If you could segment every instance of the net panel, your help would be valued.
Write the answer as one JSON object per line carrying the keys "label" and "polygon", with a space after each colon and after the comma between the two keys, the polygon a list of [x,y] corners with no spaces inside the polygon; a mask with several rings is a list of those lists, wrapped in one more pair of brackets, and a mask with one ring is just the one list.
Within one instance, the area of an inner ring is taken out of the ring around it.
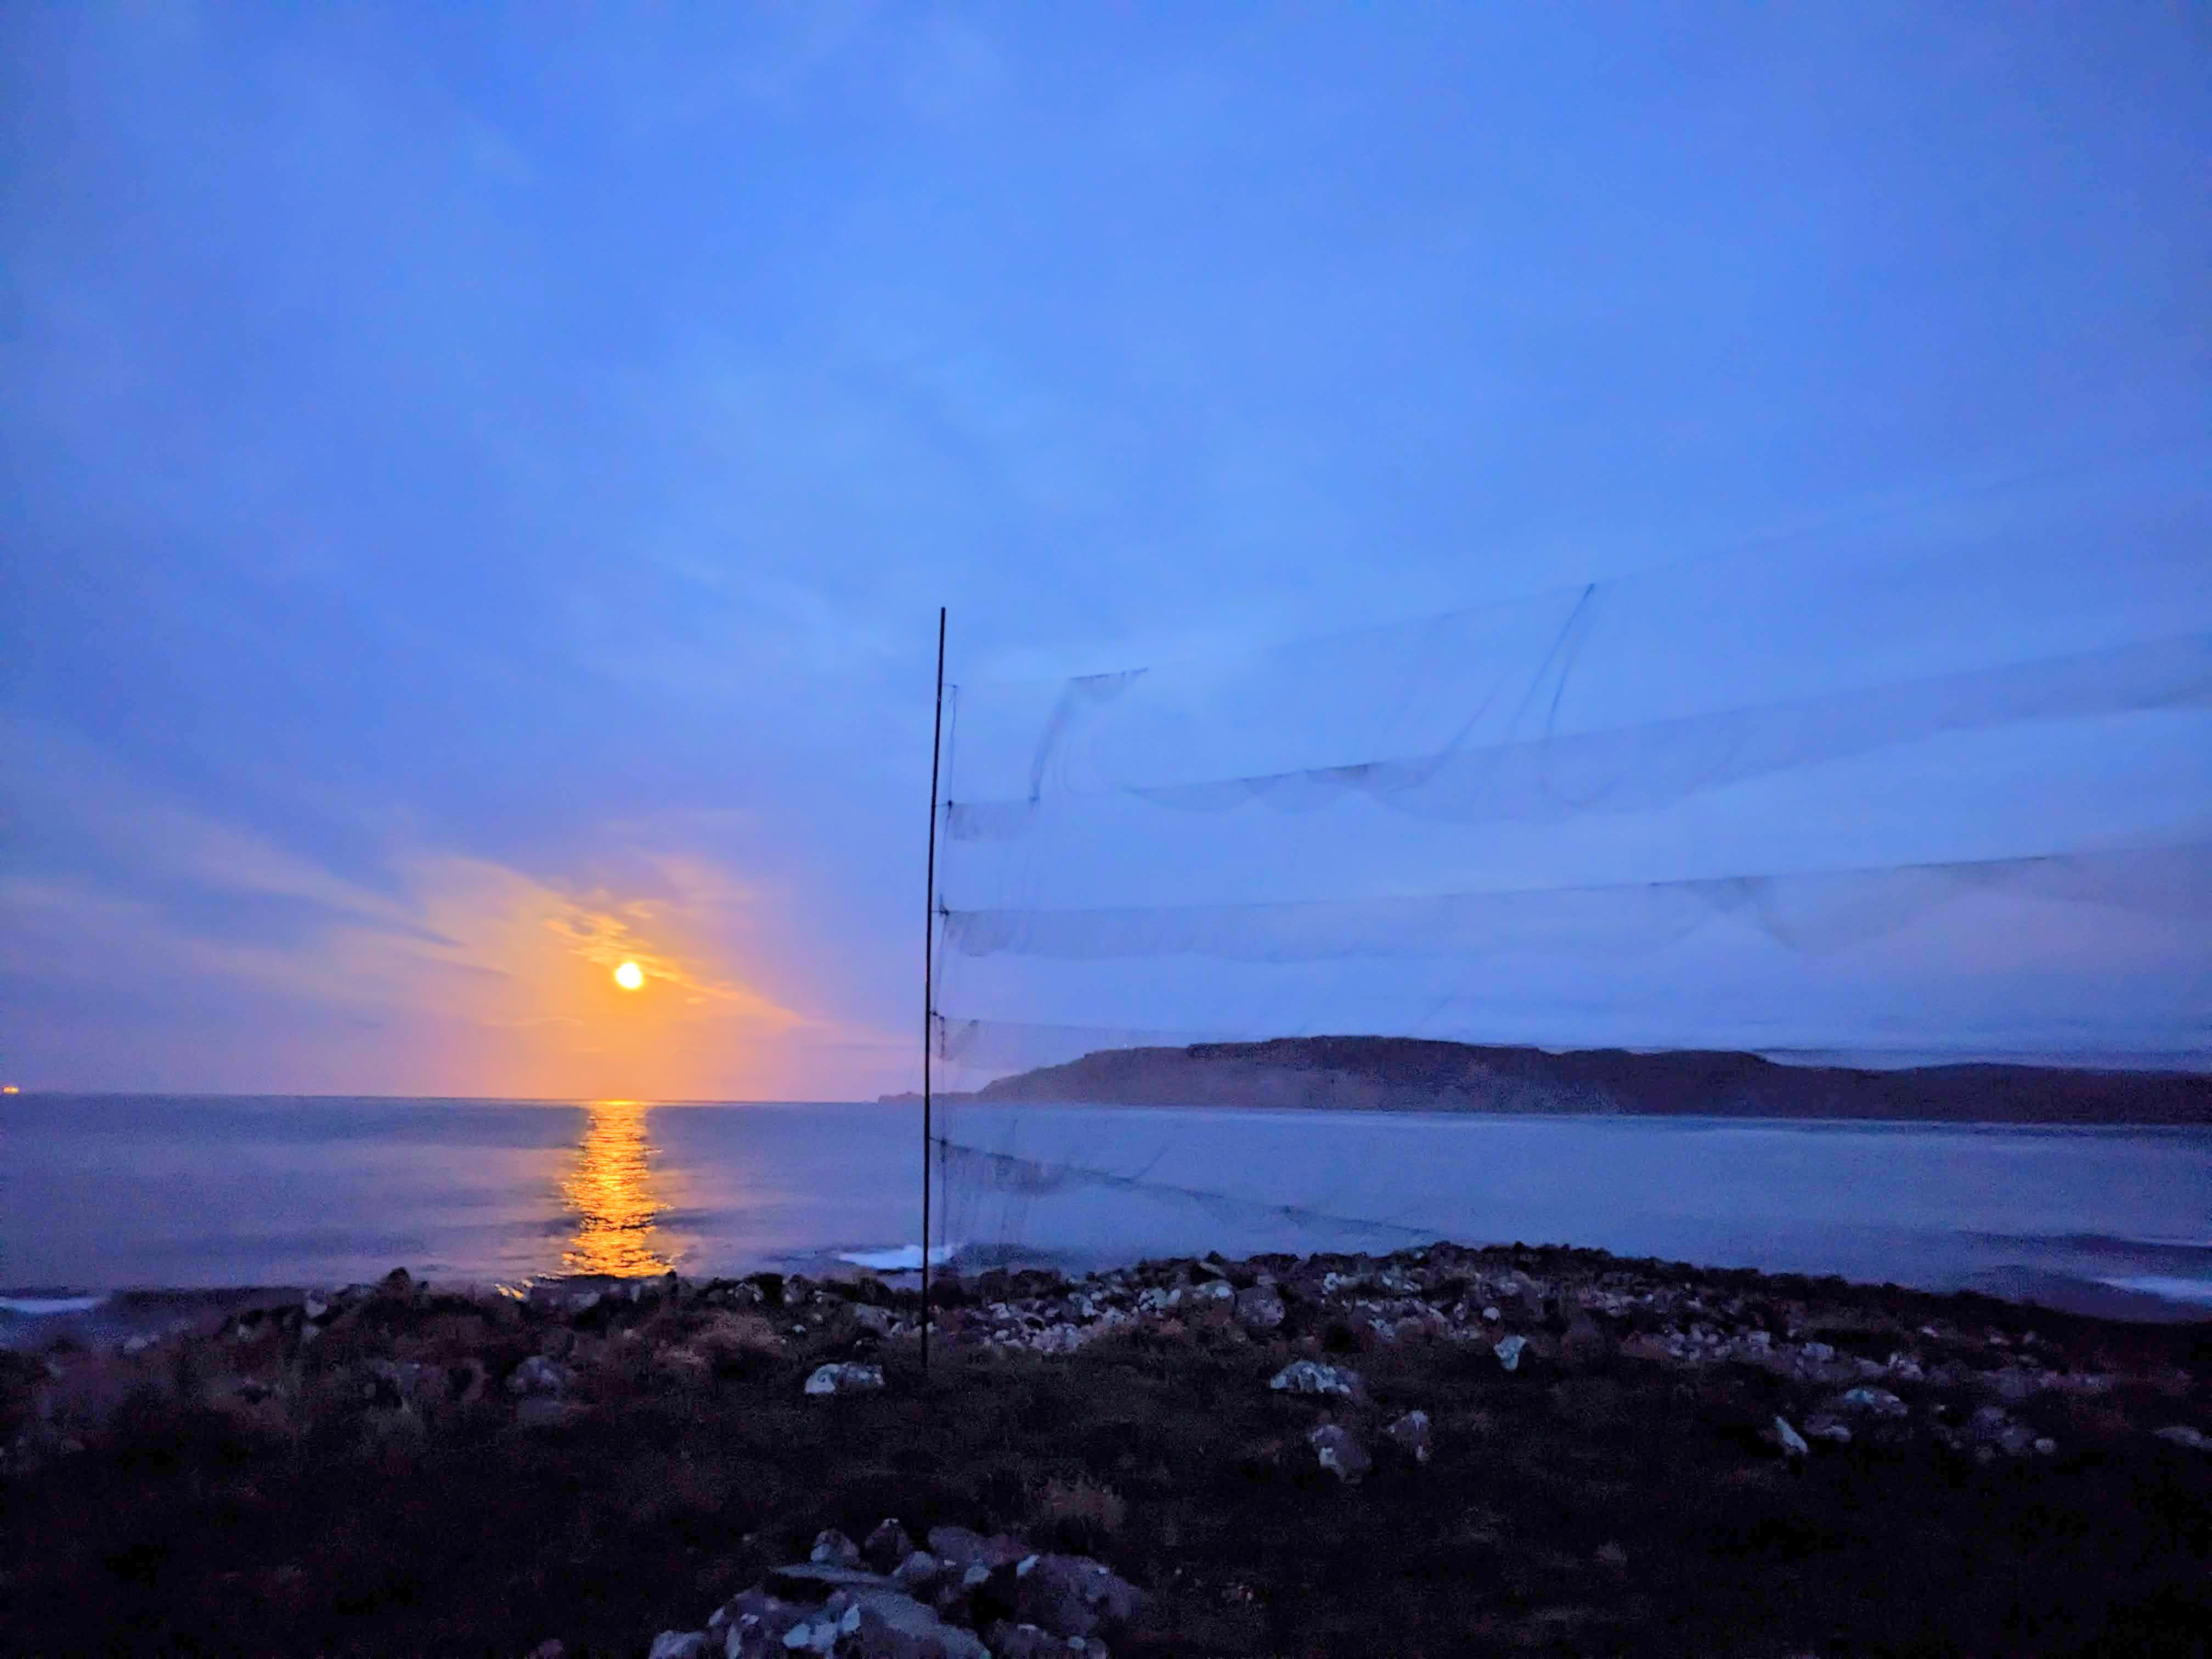
{"label": "net panel", "polygon": [[[1059,681],[961,684],[951,696],[933,1050],[955,1090],[1104,1050],[1322,1034],[1407,1035],[1542,1048],[1736,1048],[1840,1057],[2203,1055],[2212,975],[2212,571],[2185,535],[2101,547],[2057,535],[1806,573],[1722,562],[1617,582],[1577,585],[1402,624]],[[1141,1224],[1167,1241],[1204,1224],[1241,1239],[1344,1239],[1464,1215],[1455,1188],[1412,1197],[1383,1137],[1339,1137],[1325,1167],[1276,1192],[1210,1178],[1213,1160],[1234,1156],[1219,1126],[953,1100],[945,1108],[942,1176],[951,1238],[1001,1254]]]}

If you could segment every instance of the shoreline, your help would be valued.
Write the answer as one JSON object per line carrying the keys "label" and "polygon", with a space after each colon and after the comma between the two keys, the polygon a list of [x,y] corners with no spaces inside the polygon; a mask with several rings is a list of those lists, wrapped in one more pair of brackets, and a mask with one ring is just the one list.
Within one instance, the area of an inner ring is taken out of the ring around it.
{"label": "shoreline", "polygon": [[[258,1295],[136,1350],[64,1342],[0,1356],[0,1645],[13,1650],[226,1650],[613,1654],[720,1652],[731,1630],[821,1629],[839,1653],[890,1653],[833,1630],[841,1619],[931,1618],[990,1653],[1022,1652],[1023,1627],[1079,1615],[1021,1589],[1020,1560],[1097,1561],[1137,1599],[1073,1636],[1120,1655],[1625,1650],[1760,1655],[1948,1644],[1966,1652],[2172,1651],[2212,1610],[2212,1325],[2124,1323],[1998,1300],[1544,1247],[1437,1245],[1391,1254],[1160,1259],[1074,1278],[1038,1269],[954,1273],[941,1281],[931,1372],[920,1370],[915,1291],[881,1274],[571,1281],[471,1297],[394,1274],[337,1294]],[[869,1539],[890,1516],[925,1561],[898,1587],[882,1549],[854,1565],[835,1539]]]}

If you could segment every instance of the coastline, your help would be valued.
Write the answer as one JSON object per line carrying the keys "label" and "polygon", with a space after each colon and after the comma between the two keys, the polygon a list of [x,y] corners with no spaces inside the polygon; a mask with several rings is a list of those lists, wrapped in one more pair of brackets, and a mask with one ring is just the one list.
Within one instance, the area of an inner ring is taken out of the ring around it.
{"label": "coastline", "polygon": [[[802,1564],[829,1528],[858,1540],[895,1516],[938,1567],[910,1585],[934,1617],[1008,1652],[1022,1623],[1007,1549],[1099,1560],[1144,1601],[1097,1639],[1116,1655],[1614,1650],[1757,1654],[1947,1644],[1969,1652],[2168,1651],[2212,1613],[2212,1326],[2122,1323],[1995,1300],[1535,1247],[1432,1247],[1388,1255],[1160,1260],[1083,1277],[998,1270],[944,1280],[931,1374],[920,1372],[914,1291],[877,1274],[573,1281],[470,1297],[394,1276],[335,1295],[258,1294],[135,1351],[69,1343],[5,1357],[0,1643],[13,1650],[289,1650],[644,1653],[657,1634],[733,1629],[738,1607],[809,1617]],[[944,1576],[962,1528],[1003,1557],[963,1589]],[[806,1391],[831,1366],[882,1385]],[[854,1579],[843,1592],[890,1607],[898,1591]]]}
{"label": "coastline", "polygon": [[[2161,1066],[2135,1069],[1993,1060],[1956,1060],[1872,1068],[1809,1055],[1785,1062],[1746,1050],[1559,1049],[1393,1037],[1337,1036],[1106,1049],[1000,1078],[973,1091],[940,1095],[947,1103],[1079,1103],[1356,1111],[1697,1116],[1801,1121],[2154,1127],[2212,1125],[2212,1072]],[[919,1103],[918,1094],[879,1096],[882,1103]]]}

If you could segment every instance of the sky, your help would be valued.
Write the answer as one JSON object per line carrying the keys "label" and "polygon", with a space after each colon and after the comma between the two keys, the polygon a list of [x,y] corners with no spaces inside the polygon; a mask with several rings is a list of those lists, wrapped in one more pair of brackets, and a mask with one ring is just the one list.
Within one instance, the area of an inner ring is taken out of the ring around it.
{"label": "sky", "polygon": [[[938,606],[957,683],[1194,659],[1730,556],[1808,616],[1854,558],[1961,549],[1997,578],[2016,539],[2080,580],[1978,615],[1975,662],[2209,624],[2212,21],[2191,6],[969,7],[831,3],[683,8],[9,6],[0,27],[0,1072],[35,1089],[838,1099],[911,1085],[918,1073],[924,850]],[[2202,1041],[2212,965],[2189,939],[2072,929],[2037,969],[2069,1006],[2125,968],[2176,1047]],[[2170,716],[2128,727],[2129,769],[2069,834],[2212,811],[2206,724]],[[1977,822],[2026,833],[2055,788],[2036,762],[2111,750],[2103,729],[2020,751]],[[1893,621],[1869,611],[1826,646],[1762,659],[1863,674]],[[2092,636],[2058,627],[2106,578],[2124,591]],[[1204,981],[1173,977],[1187,1006],[1144,1018],[1206,1024]],[[1531,1010],[1573,1003],[1573,975],[1533,984]],[[1914,795],[1898,823],[1966,811]],[[1388,864],[1387,828],[1343,856]]]}

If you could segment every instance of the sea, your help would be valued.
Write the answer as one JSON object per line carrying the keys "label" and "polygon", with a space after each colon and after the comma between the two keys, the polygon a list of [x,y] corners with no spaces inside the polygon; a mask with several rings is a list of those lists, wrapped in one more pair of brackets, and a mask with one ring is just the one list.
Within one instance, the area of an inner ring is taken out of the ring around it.
{"label": "sea", "polygon": [[[1027,1261],[1081,1270],[1157,1255],[1401,1249],[1420,1242],[1567,1243],[1662,1259],[1990,1293],[2129,1319],[2212,1319],[2212,1130],[1553,1115],[1498,1115],[939,1103],[933,1173],[932,1257],[959,1267]],[[919,1109],[907,1103],[572,1102],[322,1097],[72,1096],[24,1093],[0,1101],[0,1346],[167,1328],[246,1288],[316,1289],[377,1279],[397,1266],[432,1282],[514,1289],[568,1276],[915,1270],[921,1265],[923,1137]]]}

